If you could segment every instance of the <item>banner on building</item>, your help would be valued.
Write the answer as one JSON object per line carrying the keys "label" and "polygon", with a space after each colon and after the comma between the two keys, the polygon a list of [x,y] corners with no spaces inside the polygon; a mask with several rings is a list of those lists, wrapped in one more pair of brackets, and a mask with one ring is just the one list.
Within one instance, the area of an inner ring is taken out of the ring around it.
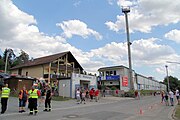
{"label": "banner on building", "polygon": [[115,75],[111,76],[106,76],[106,80],[119,80],[120,79],[120,75]]}
{"label": "banner on building", "polygon": [[123,76],[122,79],[122,86],[127,87],[128,85],[128,77],[127,76]]}

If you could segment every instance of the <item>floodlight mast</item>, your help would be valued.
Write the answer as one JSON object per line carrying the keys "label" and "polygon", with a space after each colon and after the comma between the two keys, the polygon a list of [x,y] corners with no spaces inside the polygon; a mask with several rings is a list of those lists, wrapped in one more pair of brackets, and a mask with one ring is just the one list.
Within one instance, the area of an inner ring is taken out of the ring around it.
{"label": "floodlight mast", "polygon": [[127,39],[128,53],[129,68],[129,72],[130,84],[130,89],[133,90],[134,90],[134,86],[132,72],[131,56],[131,52],[130,45],[131,45],[129,32],[128,19],[128,15],[127,15],[130,11],[130,7],[128,6],[123,6],[122,8],[122,12],[125,14],[126,28]]}

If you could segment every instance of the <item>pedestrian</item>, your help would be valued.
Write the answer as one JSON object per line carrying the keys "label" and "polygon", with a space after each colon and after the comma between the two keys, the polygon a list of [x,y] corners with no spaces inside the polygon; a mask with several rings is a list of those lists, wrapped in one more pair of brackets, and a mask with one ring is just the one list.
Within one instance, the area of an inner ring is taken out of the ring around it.
{"label": "pedestrian", "polygon": [[171,106],[174,106],[174,93],[170,90],[169,94]]}
{"label": "pedestrian", "polygon": [[139,93],[136,89],[135,91],[134,95],[135,93],[135,98],[138,99],[140,99]]}
{"label": "pedestrian", "polygon": [[154,91],[154,96],[156,96],[156,91]]}
{"label": "pedestrian", "polygon": [[36,115],[38,111],[37,108],[37,100],[39,95],[40,97],[40,91],[37,89],[35,89],[35,86],[32,86],[31,91],[30,89],[28,93],[29,95],[29,107],[30,111],[29,115],[33,115],[33,110],[34,112],[35,116]]}
{"label": "pedestrian", "polygon": [[[42,111],[51,111],[51,106],[52,92],[51,88],[48,84],[47,88],[46,93],[45,105],[45,109]],[[49,106],[49,110],[48,108]]]}
{"label": "pedestrian", "polygon": [[89,97],[89,91],[90,90],[86,89],[86,99],[90,98]]}
{"label": "pedestrian", "polygon": [[165,95],[164,91],[161,91],[161,103],[165,102],[164,101],[164,97]]}
{"label": "pedestrian", "polygon": [[169,106],[168,96],[168,92],[165,92],[165,97],[164,95],[165,100],[164,98],[166,106]]}
{"label": "pedestrian", "polygon": [[28,91],[27,91],[25,86],[20,90],[19,95],[19,111],[20,113],[25,112],[25,108],[28,96]]}
{"label": "pedestrian", "polygon": [[81,104],[83,101],[85,105],[86,104],[85,99],[86,95],[86,91],[82,90],[81,93]]}
{"label": "pedestrian", "polygon": [[105,97],[106,90],[104,88],[103,90],[103,95],[101,96]]}
{"label": "pedestrian", "polygon": [[179,105],[180,104],[179,95],[179,90],[177,88],[175,93],[178,104]]}
{"label": "pedestrian", "polygon": [[77,104],[80,104],[81,99],[80,96],[80,92],[79,87],[76,92],[76,94]]}
{"label": "pedestrian", "polygon": [[4,114],[7,109],[7,104],[10,93],[10,88],[8,88],[8,84],[4,84],[6,85],[2,88],[1,101],[1,114]]}
{"label": "pedestrian", "polygon": [[117,88],[115,92],[117,97],[119,96],[119,90]]}
{"label": "pedestrian", "polygon": [[94,93],[94,88],[91,88],[90,92],[89,93],[90,97],[90,101],[94,100],[93,99]]}
{"label": "pedestrian", "polygon": [[94,93],[95,97],[95,101],[98,102],[99,98],[99,90],[97,88]]}
{"label": "pedestrian", "polygon": [[45,83],[43,83],[41,89],[40,90],[40,94],[41,92],[39,103],[39,108],[41,105],[41,103],[45,103],[46,96],[45,93],[46,92]]}

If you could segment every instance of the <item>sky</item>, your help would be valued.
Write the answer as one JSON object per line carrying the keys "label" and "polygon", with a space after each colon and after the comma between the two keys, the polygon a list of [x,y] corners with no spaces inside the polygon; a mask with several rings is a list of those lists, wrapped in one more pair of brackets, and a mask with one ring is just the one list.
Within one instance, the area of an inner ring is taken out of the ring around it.
{"label": "sky", "polygon": [[[99,68],[103,67],[123,65],[128,67],[128,59],[127,42],[125,26],[125,17],[122,11],[122,6],[130,6],[130,11],[128,14],[128,19],[129,25],[131,46],[132,68],[137,73],[149,77],[154,77],[156,80],[161,81],[166,77],[166,72],[165,65],[168,65],[168,74],[180,79],[180,63],[180,50],[180,13],[179,15],[180,7],[180,0],[163,0],[0,0],[0,53],[3,53],[6,48],[12,48],[16,55],[19,55],[20,50],[24,50],[31,57],[36,58],[62,52],[67,51],[71,51],[74,56],[77,60],[87,72],[96,73]],[[178,63],[167,63],[167,61],[176,62]]]}

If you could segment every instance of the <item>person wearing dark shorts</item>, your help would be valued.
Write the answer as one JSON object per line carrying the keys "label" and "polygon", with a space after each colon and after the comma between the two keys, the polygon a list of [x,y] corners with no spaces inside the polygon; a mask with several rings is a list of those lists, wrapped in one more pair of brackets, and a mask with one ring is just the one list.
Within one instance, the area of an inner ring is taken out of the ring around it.
{"label": "person wearing dark shorts", "polygon": [[20,113],[25,112],[25,108],[27,100],[28,90],[27,92],[25,85],[21,91],[20,89],[19,96],[19,112],[22,112]]}

